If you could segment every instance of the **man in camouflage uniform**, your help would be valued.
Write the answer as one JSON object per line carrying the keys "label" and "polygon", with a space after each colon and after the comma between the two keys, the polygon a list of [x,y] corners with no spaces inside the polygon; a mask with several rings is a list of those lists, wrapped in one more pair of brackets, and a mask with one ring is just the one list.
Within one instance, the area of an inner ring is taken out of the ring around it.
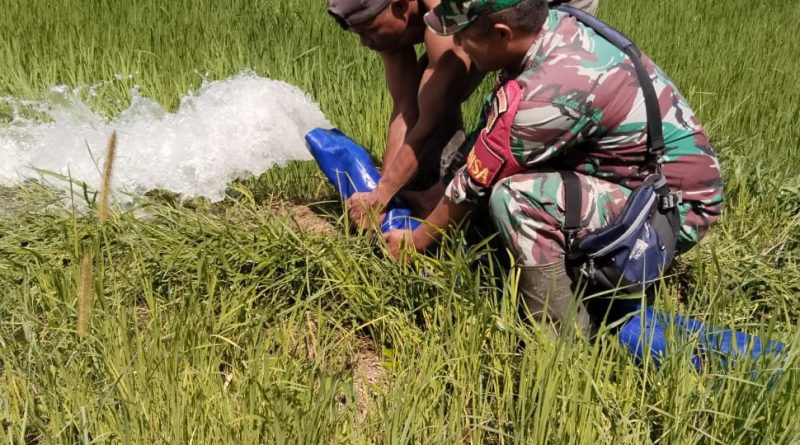
{"label": "man in camouflage uniform", "polygon": [[[449,168],[450,161],[455,159],[456,168],[463,160],[463,156],[459,156],[458,147],[463,138],[460,103],[470,95],[484,75],[475,69],[466,54],[455,45],[451,36],[436,34],[425,26],[423,16],[439,4],[440,0],[327,0],[327,10],[343,28],[358,35],[362,44],[378,53],[384,65],[387,84],[394,105],[389,119],[387,141],[383,163],[382,178],[373,192],[354,194],[348,201],[349,214],[360,227],[370,226],[371,215],[377,215],[396,194],[402,197],[418,217],[426,217],[443,195],[444,187],[440,175]],[[568,3],[594,13],[599,0],[574,0]],[[414,47],[419,44],[424,44],[425,54],[418,60]],[[443,148],[450,143],[452,156],[442,157]]]}
{"label": "man in camouflage uniform", "polygon": [[[540,319],[545,315],[555,323],[564,318],[570,305],[576,305],[579,324],[588,327],[587,313],[580,302],[574,302],[564,259],[566,245],[562,227],[565,221],[564,183],[559,170],[575,171],[582,187],[581,236],[606,226],[619,214],[631,192],[648,175],[646,113],[644,98],[632,62],[618,48],[566,13],[547,9],[544,0],[446,0],[426,17],[426,24],[438,34],[455,34],[455,40],[481,70],[500,70],[495,92],[484,108],[482,123],[466,163],[447,187],[445,196],[420,228],[411,233],[396,231],[385,236],[393,255],[399,256],[402,243],[412,243],[420,251],[435,243],[440,228],[461,220],[474,205],[488,205],[493,220],[505,244],[515,257],[520,277],[519,289],[528,310]],[[666,148],[661,158],[663,173],[671,190],[682,192],[678,252],[684,252],[696,244],[719,217],[724,203],[718,161],[696,116],[669,78],[643,54],[642,59],[657,93]]]}

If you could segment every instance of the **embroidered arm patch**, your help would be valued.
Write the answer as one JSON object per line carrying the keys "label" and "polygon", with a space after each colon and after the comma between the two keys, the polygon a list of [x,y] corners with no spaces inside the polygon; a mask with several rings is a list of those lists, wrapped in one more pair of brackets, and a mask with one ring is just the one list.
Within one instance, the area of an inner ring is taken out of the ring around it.
{"label": "embroidered arm patch", "polygon": [[510,143],[513,121],[519,107],[521,99],[521,88],[518,82],[512,80],[499,87],[493,97],[488,113],[486,126],[480,132],[467,158],[467,173],[474,182],[484,187],[490,187],[500,180],[523,170],[512,154]]}

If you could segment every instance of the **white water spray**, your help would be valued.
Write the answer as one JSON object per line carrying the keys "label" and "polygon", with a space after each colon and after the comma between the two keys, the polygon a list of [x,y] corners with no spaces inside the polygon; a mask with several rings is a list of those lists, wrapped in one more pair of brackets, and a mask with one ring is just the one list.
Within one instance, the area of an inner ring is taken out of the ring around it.
{"label": "white water spray", "polygon": [[306,132],[316,127],[331,127],[317,105],[296,87],[249,73],[244,73],[225,80],[206,83],[195,93],[183,98],[176,113],[168,113],[157,103],[133,92],[130,107],[110,121],[95,113],[67,87],[54,87],[46,103],[18,102],[50,115],[52,122],[44,123],[17,118],[10,124],[0,127],[0,185],[12,185],[28,178],[40,178],[37,168],[84,181],[96,190],[101,182],[101,166],[94,164],[103,162],[108,138],[113,130],[118,131],[118,147],[113,176],[114,189],[118,199],[126,200],[124,194],[139,194],[155,188],[167,189],[188,196],[204,196],[216,201],[223,198],[226,185],[233,179],[259,174],[274,166],[293,160],[311,160],[303,138]]}

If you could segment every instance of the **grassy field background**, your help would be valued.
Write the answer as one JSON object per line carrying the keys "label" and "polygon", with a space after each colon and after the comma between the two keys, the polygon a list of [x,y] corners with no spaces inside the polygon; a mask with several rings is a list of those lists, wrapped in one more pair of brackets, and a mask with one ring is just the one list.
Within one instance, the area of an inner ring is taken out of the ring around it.
{"label": "grassy field background", "polygon": [[[727,203],[724,218],[703,243],[680,260],[679,276],[666,279],[657,305],[710,322],[779,339],[790,345],[780,374],[773,373],[775,363],[741,363],[727,370],[711,359],[701,375],[691,371],[692,342],[675,342],[675,354],[659,369],[635,364],[608,334],[593,343],[567,337],[556,342],[516,322],[514,284],[490,266],[470,270],[470,261],[486,252],[451,249],[411,270],[381,259],[368,239],[341,235],[346,228],[337,218],[333,193],[311,163],[297,162],[231,186],[230,198],[215,205],[196,199],[182,203],[162,192],[115,211],[104,225],[97,224],[95,215],[59,205],[64,193],[32,182],[0,191],[0,441],[10,443],[471,443],[580,444],[705,443],[800,444],[800,375],[797,357],[800,278],[800,87],[800,42],[791,34],[800,20],[800,4],[792,1],[714,0],[661,1],[601,0],[599,16],[627,33],[671,75],[705,123],[722,161]],[[380,155],[390,105],[379,60],[327,18],[322,0],[262,1],[190,1],[0,0],[0,96],[41,100],[52,85],[100,85],[86,103],[109,117],[127,107],[131,87],[171,108],[204,79],[223,79],[246,69],[299,86],[319,102],[329,120]],[[93,258],[91,333],[76,336],[76,303],[80,262],[86,252]],[[306,227],[311,216],[289,203],[309,204],[335,226],[333,230]],[[10,125],[13,106],[0,100],[0,123]],[[474,118],[479,97],[463,107]]]}

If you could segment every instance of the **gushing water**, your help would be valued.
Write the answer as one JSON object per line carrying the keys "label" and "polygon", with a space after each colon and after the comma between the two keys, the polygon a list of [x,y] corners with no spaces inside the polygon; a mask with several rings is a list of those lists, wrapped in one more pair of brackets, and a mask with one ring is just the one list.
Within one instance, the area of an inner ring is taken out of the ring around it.
{"label": "gushing water", "polygon": [[101,183],[101,171],[108,138],[114,129],[118,132],[117,157],[114,164],[113,183],[117,198],[125,200],[125,194],[139,194],[155,188],[167,189],[188,196],[204,196],[214,200],[222,199],[226,185],[234,179],[260,173],[291,160],[311,159],[303,138],[304,134],[315,127],[331,127],[318,106],[296,87],[249,73],[244,73],[225,80],[204,83],[198,91],[183,98],[176,113],[168,113],[157,103],[132,91],[132,105],[110,121],[95,113],[67,87],[53,87],[47,101],[41,103],[17,101],[14,106],[21,105],[45,112],[52,120],[46,124],[17,117],[8,125],[0,126],[0,185],[12,185],[28,178],[40,178],[37,168],[84,181],[95,190]]}

